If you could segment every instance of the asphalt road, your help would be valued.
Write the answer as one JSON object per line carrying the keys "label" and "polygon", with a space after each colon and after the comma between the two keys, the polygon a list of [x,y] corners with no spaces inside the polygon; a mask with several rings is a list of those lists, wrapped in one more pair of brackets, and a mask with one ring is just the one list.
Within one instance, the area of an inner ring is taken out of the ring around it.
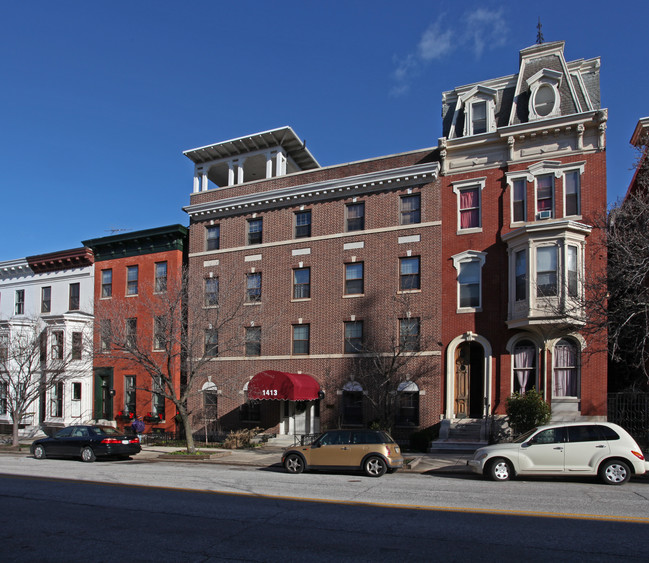
{"label": "asphalt road", "polygon": [[103,461],[87,464],[72,460],[37,460],[26,456],[2,455],[0,459],[0,522],[3,531],[0,552],[2,561],[112,561],[125,559],[139,561],[299,561],[392,560],[405,557],[415,561],[512,560],[608,561],[635,558],[645,561],[649,550],[649,480],[637,479],[621,487],[603,486],[592,479],[569,481],[545,479],[494,483],[469,475],[452,477],[398,473],[374,479],[358,474],[307,473],[293,476],[275,468],[238,467],[221,464],[133,461]]}
{"label": "asphalt road", "polygon": [[154,561],[158,562],[259,561],[390,561],[406,559],[412,561],[607,561],[645,559],[649,548],[648,524],[466,512],[396,508],[381,506],[288,500],[258,496],[128,486],[13,476],[1,476],[0,487],[3,561]]}

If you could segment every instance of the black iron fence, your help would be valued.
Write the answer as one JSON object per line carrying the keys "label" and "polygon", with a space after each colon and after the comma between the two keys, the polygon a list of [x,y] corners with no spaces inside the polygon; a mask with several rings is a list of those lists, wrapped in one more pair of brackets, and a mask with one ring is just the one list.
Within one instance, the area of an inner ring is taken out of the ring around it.
{"label": "black iron fence", "polygon": [[646,452],[649,448],[649,393],[639,393],[621,392],[621,393],[608,393],[608,421],[618,424],[629,432]]}

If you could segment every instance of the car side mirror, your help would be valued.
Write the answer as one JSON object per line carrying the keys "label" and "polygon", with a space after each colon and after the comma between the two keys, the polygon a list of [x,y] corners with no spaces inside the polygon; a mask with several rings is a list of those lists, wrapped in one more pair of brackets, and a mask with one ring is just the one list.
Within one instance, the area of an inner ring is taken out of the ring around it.
{"label": "car side mirror", "polygon": [[521,447],[526,448],[531,447],[533,443],[532,441],[527,441],[529,442],[524,442],[521,446]]}

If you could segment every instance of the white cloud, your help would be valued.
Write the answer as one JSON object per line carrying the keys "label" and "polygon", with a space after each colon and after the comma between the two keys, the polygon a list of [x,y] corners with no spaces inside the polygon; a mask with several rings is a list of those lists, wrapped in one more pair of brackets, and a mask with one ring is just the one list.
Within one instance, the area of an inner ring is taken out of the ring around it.
{"label": "white cloud", "polygon": [[425,61],[441,58],[452,50],[452,39],[453,33],[450,28],[442,32],[442,17],[439,17],[435,22],[428,27],[421,37],[418,47],[418,55]]}
{"label": "white cloud", "polygon": [[458,21],[449,23],[444,14],[440,15],[423,33],[414,51],[403,57],[394,57],[395,68],[392,74],[394,84],[390,91],[391,96],[400,96],[409,91],[412,82],[425,66],[436,60],[448,57],[454,50],[470,49],[479,60],[485,50],[501,46],[506,43],[508,29],[503,9],[493,10],[480,8],[470,12],[463,14]]}
{"label": "white cloud", "polygon": [[481,57],[487,44],[490,48],[501,46],[506,42],[507,34],[507,26],[503,14],[503,8],[496,11],[490,11],[482,8],[466,15],[467,29],[467,41],[472,47],[477,58]]}

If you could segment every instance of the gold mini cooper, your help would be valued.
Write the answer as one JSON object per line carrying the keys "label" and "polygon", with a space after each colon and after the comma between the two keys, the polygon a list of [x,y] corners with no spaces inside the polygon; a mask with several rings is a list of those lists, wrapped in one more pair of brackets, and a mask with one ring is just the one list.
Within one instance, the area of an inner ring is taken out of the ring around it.
{"label": "gold mini cooper", "polygon": [[403,458],[399,447],[394,440],[387,432],[374,430],[333,430],[322,433],[311,444],[302,446],[295,446],[286,450],[282,457],[282,463],[286,471],[290,473],[300,473],[305,470],[312,469],[341,470],[363,470],[368,477],[380,477],[388,471],[393,472],[403,467]]}

